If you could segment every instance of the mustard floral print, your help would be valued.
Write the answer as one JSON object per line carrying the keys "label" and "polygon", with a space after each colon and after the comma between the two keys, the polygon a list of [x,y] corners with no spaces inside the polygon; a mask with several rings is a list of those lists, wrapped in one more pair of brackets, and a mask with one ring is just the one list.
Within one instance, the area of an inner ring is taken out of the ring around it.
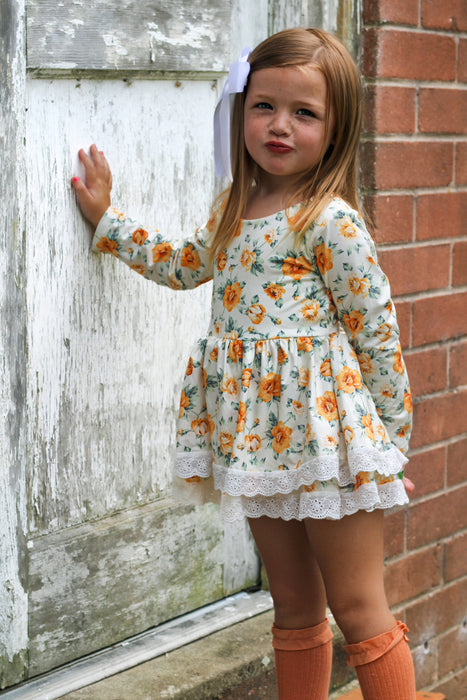
{"label": "mustard floral print", "polygon": [[96,230],[93,250],[116,256],[146,278],[175,289],[188,289],[213,279],[212,318],[206,337],[199,340],[189,357],[180,398],[174,483],[179,496],[194,503],[217,499],[227,520],[264,515],[286,518],[339,518],[360,509],[386,508],[408,501],[401,478],[410,434],[413,407],[388,280],[378,265],[375,247],[360,215],[336,197],[310,229],[300,245],[295,244],[289,221],[300,211],[298,206],[261,219],[242,222],[232,243],[210,265],[207,242],[219,215],[214,211],[206,227],[187,240],[174,241],[109,208]]}

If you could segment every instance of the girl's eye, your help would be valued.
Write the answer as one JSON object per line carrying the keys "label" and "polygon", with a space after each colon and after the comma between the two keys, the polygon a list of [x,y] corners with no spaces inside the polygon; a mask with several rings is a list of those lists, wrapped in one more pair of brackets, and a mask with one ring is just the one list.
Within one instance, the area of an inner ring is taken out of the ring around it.
{"label": "girl's eye", "polygon": [[310,110],[305,108],[300,108],[297,113],[302,116],[313,117],[316,115]]}
{"label": "girl's eye", "polygon": [[272,106],[268,103],[264,102],[260,102],[255,106],[259,109],[266,109],[272,110]]}

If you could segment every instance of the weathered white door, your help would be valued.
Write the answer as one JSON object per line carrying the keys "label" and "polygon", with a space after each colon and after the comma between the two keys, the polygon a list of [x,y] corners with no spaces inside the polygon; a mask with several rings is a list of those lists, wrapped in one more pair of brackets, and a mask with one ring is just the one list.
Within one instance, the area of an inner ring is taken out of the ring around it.
{"label": "weathered white door", "polygon": [[206,220],[211,202],[220,189],[213,176],[212,115],[230,61],[247,45],[253,46],[268,34],[285,26],[335,23],[338,2],[330,20],[322,11],[329,3],[279,0],[170,0],[63,0],[2,0],[1,23],[0,138],[5,156],[0,184],[1,235],[0,278],[3,371],[0,382],[2,406],[0,484],[0,687],[13,684],[101,648],[259,581],[259,563],[246,525],[222,527],[216,507],[189,508],[178,505],[170,498],[170,471],[179,388],[189,347],[208,325],[210,285],[183,294],[156,287],[114,261],[89,254],[90,231],[79,214],[69,182],[77,149],[96,140],[114,170],[114,203],[174,236],[189,234]]}

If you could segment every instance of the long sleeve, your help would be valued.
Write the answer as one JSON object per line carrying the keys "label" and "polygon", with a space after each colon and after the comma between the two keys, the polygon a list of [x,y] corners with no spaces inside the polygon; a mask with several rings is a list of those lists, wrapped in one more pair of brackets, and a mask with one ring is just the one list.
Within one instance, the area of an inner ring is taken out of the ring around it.
{"label": "long sleeve", "polygon": [[360,215],[337,197],[314,226],[310,242],[318,268],[336,306],[339,319],[357,355],[364,381],[371,394],[391,441],[403,452],[407,451],[412,423],[412,402],[407,374],[401,351],[399,332],[394,305],[391,299],[389,281],[379,266],[374,243]]}
{"label": "long sleeve", "polygon": [[198,230],[193,237],[182,240],[170,240],[158,231],[144,228],[136,221],[110,207],[105,213],[97,226],[92,243],[92,251],[111,254],[118,258],[132,269],[148,279],[174,289],[190,289],[210,280],[212,276],[212,265],[209,261],[209,250],[206,238],[213,223],[212,217],[205,228]]}

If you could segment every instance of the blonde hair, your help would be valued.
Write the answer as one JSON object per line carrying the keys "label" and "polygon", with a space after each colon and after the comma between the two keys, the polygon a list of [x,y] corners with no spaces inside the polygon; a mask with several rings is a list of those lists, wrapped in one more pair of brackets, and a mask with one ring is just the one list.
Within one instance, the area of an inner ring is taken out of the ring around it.
{"label": "blonde hair", "polygon": [[[290,198],[290,203],[299,202],[302,206],[291,227],[298,235],[299,240],[328,204],[333,195],[339,195],[354,208],[359,210],[357,191],[357,172],[361,122],[361,81],[356,65],[349,52],[337,38],[324,30],[298,28],[285,30],[271,36],[256,47],[250,55],[250,76],[257,70],[275,67],[310,66],[322,72],[326,82],[327,92],[325,140],[329,134],[331,113],[334,112],[334,126],[330,145],[326,152],[322,152],[318,163],[310,170],[309,177]],[[237,232],[252,189],[258,177],[258,168],[246,149],[244,141],[244,105],[248,87],[248,82],[243,92],[236,94],[233,107],[231,130],[231,146],[233,182],[229,189],[220,195],[223,200],[221,217],[215,229],[211,245],[211,256],[213,260],[228,245]]]}

